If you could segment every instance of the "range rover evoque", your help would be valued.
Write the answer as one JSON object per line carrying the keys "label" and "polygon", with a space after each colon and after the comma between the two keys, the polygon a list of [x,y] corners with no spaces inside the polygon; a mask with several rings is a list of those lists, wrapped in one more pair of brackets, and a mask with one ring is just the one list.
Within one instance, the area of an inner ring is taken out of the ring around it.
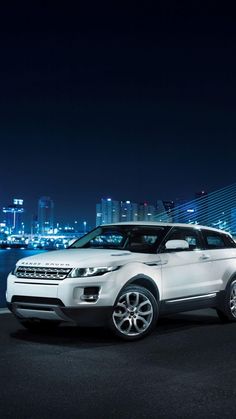
{"label": "range rover evoque", "polygon": [[236,245],[231,235],[216,229],[196,225],[142,222],[131,222],[100,226],[74,242],[68,249],[49,252],[21,259],[8,277],[6,298],[8,307],[25,327],[34,330],[55,327],[62,322],[73,322],[80,326],[108,326],[119,336],[127,340],[135,340],[151,333],[160,315],[205,308],[215,308],[221,321],[236,321]]}

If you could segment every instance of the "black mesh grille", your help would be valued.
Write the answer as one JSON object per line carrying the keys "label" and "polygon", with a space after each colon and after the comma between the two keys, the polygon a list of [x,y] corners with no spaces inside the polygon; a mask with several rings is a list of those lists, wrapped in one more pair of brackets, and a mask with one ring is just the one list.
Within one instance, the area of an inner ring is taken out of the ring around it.
{"label": "black mesh grille", "polygon": [[12,299],[12,303],[18,302],[21,303],[41,304],[55,305],[60,306],[64,306],[63,302],[59,299],[55,298],[42,297],[38,297],[20,296],[13,296]]}

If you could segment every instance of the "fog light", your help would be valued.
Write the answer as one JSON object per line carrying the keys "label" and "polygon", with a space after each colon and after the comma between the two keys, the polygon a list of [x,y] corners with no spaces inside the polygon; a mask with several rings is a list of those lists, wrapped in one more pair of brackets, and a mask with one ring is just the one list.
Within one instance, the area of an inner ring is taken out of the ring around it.
{"label": "fog light", "polygon": [[85,287],[84,290],[84,294],[79,298],[83,301],[92,302],[97,301],[99,292],[99,287]]}

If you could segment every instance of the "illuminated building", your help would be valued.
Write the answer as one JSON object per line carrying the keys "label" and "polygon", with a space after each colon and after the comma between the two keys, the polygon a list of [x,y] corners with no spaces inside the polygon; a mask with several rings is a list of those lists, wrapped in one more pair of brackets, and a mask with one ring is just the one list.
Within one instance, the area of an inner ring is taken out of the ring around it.
{"label": "illuminated building", "polygon": [[153,221],[156,214],[156,210],[154,206],[155,205],[151,205],[146,202],[139,204],[138,215],[138,221]]}
{"label": "illuminated building", "polygon": [[48,234],[53,233],[54,210],[54,204],[53,200],[49,197],[44,196],[39,199],[38,204],[38,222],[39,234]]}
{"label": "illuminated building", "polygon": [[35,215],[32,217],[31,224],[31,234],[34,235],[38,235],[39,233],[39,228],[38,217],[39,216]]}
{"label": "illuminated building", "polygon": [[138,204],[130,201],[121,201],[120,206],[120,221],[122,222],[137,221],[138,219]]}
{"label": "illuminated building", "polygon": [[118,201],[113,200],[110,198],[106,198],[108,199],[101,199],[101,202],[96,205],[96,225],[106,224],[119,222],[120,220],[120,202]]}
{"label": "illuminated building", "polygon": [[228,231],[236,236],[236,184],[234,184],[213,192],[209,193],[202,191],[195,193],[196,199],[190,201],[182,200],[170,201],[158,200],[156,206],[146,202],[139,204],[128,201],[114,201],[110,199],[102,199],[100,203],[96,205],[97,213],[97,225],[107,223],[111,223],[128,221],[148,221],[199,224],[214,227]]}
{"label": "illuminated building", "polygon": [[3,208],[3,212],[5,216],[6,231],[10,234],[14,233],[15,234],[23,234],[24,232],[23,213],[24,215],[23,200],[24,199],[18,199],[14,198],[13,200],[13,204]]}
{"label": "illuminated building", "polygon": [[[101,202],[96,205],[96,226],[103,224],[121,222],[144,221],[153,221],[156,214],[157,210],[155,206],[146,202],[138,204],[129,200],[123,201],[114,201],[110,198],[106,199],[102,199]],[[162,202],[161,208],[159,204],[159,212],[163,212],[165,208]],[[161,221],[168,221],[166,218]]]}
{"label": "illuminated building", "polygon": [[113,223],[121,222],[144,221],[152,221],[156,211],[154,206],[147,203],[147,202],[139,204],[128,200],[124,201],[115,201],[110,198],[105,199],[101,199],[101,202],[96,205],[96,225],[106,224]]}

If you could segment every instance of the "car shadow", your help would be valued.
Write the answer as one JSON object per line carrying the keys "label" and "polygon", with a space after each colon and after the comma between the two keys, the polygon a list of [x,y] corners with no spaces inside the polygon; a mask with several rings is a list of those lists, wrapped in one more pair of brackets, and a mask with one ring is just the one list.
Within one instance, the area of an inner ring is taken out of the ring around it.
{"label": "car shadow", "polygon": [[[32,343],[36,343],[59,346],[78,347],[82,348],[127,345],[135,343],[133,342],[127,342],[120,339],[114,335],[106,328],[81,328],[71,325],[63,324],[54,330],[39,332],[40,331],[35,332],[29,331],[20,325],[18,330],[10,334],[11,338]],[[221,323],[213,310],[203,310],[199,311],[171,315],[160,318],[156,327],[150,336],[146,337],[145,340],[139,340],[134,344],[139,344],[143,342],[147,339],[156,338],[159,336],[166,334],[177,333],[184,330],[195,328],[218,325],[220,327]]]}
{"label": "car shadow", "polygon": [[53,330],[37,331],[33,332],[23,328],[23,326],[19,326],[19,330],[10,334],[11,337],[15,339],[29,342],[36,343],[59,346],[78,347],[78,346],[87,348],[92,346],[95,347],[103,347],[113,345],[111,346],[122,344],[123,342],[111,333],[108,329],[104,328],[80,328],[76,326],[72,325],[62,324],[57,328]]}
{"label": "car shadow", "polygon": [[192,311],[180,313],[171,315],[167,315],[159,318],[158,323],[158,330],[155,331],[160,334],[166,334],[175,332],[175,331],[193,328],[196,327],[204,327],[212,325],[222,325],[222,324],[214,310],[205,309],[207,310]]}

